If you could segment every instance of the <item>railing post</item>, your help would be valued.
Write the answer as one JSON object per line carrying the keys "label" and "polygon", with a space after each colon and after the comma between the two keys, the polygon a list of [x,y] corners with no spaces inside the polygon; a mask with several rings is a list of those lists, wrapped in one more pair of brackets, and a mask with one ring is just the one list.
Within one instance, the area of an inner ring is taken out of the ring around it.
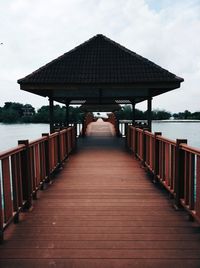
{"label": "railing post", "polygon": [[82,124],[82,135],[80,136],[85,137],[86,127],[86,123],[85,119],[83,119]]}
{"label": "railing post", "polygon": [[74,152],[77,148],[77,124],[75,124],[72,128],[72,139],[73,145],[72,148]]}
{"label": "railing post", "polygon": [[120,123],[118,119],[115,119],[116,133],[117,137],[121,137],[122,135],[122,133],[120,131]]}
{"label": "railing post", "polygon": [[61,147],[60,136],[60,131],[57,131],[58,135],[57,136],[57,140],[56,138],[57,142],[57,147],[58,161],[58,167],[60,167],[62,163],[61,156],[61,152],[60,145]]}
{"label": "railing post", "polygon": [[153,181],[155,184],[158,180],[157,181],[157,176],[159,172],[159,157],[160,159],[159,152],[159,142],[157,138],[157,136],[162,136],[162,133],[160,132],[155,132],[154,135],[154,176]]}
{"label": "railing post", "polygon": [[180,200],[184,195],[184,153],[180,148],[180,144],[183,143],[187,144],[187,140],[185,139],[178,139],[176,140],[176,144],[175,163],[175,199],[175,203],[174,205],[177,210],[180,206]]}
{"label": "railing post", "polygon": [[22,154],[22,168],[21,166],[22,172],[22,182],[23,196],[23,200],[25,200],[25,209],[29,209],[32,205],[32,184],[30,170],[30,162],[29,145],[29,141],[27,140],[19,140],[18,142],[19,146],[20,144],[24,144],[26,147],[25,151]]}
{"label": "railing post", "polygon": [[77,123],[74,123],[74,124],[73,128],[74,126],[75,137],[77,137],[77,131],[78,133],[77,128]]}
{"label": "railing post", "polygon": [[49,153],[49,134],[47,133],[42,133],[42,137],[46,137],[45,146],[45,163],[46,173],[47,179],[46,177],[46,182],[50,182],[50,168]]}
{"label": "railing post", "polygon": [[137,152],[138,152],[137,148],[138,140],[137,129],[138,128],[134,127],[134,133],[135,131],[134,138],[134,142],[133,140],[134,146],[134,154],[136,158],[137,156]]}
{"label": "railing post", "polygon": [[144,128],[142,134],[142,146],[143,144],[142,149],[143,149],[142,152],[142,165],[145,166],[146,158],[146,148],[147,150],[146,145],[146,136],[145,131],[149,130]]}
{"label": "railing post", "polygon": [[128,124],[129,123],[125,123],[125,130],[124,128],[125,134],[125,145],[127,149],[130,149],[130,130]]}

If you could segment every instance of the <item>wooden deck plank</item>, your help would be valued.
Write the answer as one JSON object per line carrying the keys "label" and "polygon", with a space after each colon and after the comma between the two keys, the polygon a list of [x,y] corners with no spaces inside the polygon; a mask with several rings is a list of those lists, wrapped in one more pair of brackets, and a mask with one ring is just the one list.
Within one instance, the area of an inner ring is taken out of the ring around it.
{"label": "wooden deck plank", "polygon": [[18,249],[22,248],[27,249],[27,248],[32,249],[39,249],[37,248],[44,249],[154,249],[159,250],[168,249],[172,250],[173,249],[186,249],[190,250],[195,249],[199,250],[199,241],[191,241],[189,244],[187,240],[175,241],[170,241],[170,243],[166,243],[166,241],[153,241],[155,242],[143,240],[139,240],[132,241],[134,240],[125,241],[93,240],[94,241],[88,240],[81,241],[49,240],[31,240],[31,244],[29,240],[24,240],[20,242],[20,244],[18,240],[14,240],[9,243],[5,243],[4,249]]}
{"label": "wooden deck plank", "polygon": [[32,211],[20,214],[20,224],[10,226],[5,233],[5,241],[0,247],[0,267],[88,267],[99,267],[103,268],[110,267],[196,267],[200,267],[200,228],[194,223],[188,221],[185,212],[173,210],[171,202],[163,190],[151,183],[140,163],[125,151],[122,139],[93,137],[79,140],[79,151],[70,157],[64,166],[61,172],[56,178],[54,183],[48,186],[46,190],[38,194],[38,200],[34,202]]}
{"label": "wooden deck plank", "polygon": [[87,240],[92,241],[101,241],[99,240],[105,241],[103,240],[110,241],[145,241],[152,241],[152,245],[155,241],[200,241],[200,236],[196,234],[178,234],[174,235],[170,233],[166,234],[153,234],[155,233],[149,234],[65,234],[60,234],[56,233],[46,234],[41,233],[39,234],[35,234],[34,231],[33,232],[28,234],[24,232],[24,233],[19,234],[13,233],[7,233],[6,235],[6,239],[9,240],[15,240],[19,241],[26,240],[30,241],[35,240],[35,241],[46,240],[62,240],[83,241]]}
{"label": "wooden deck plank", "polygon": [[13,261],[14,260],[0,260],[0,267],[9,268],[24,268],[22,267],[36,268],[40,267],[45,268],[59,267],[60,268],[80,268],[78,267],[85,268],[91,267],[100,268],[122,268],[126,267],[147,268],[174,268],[172,267],[181,268],[185,267],[196,268],[200,267],[200,260],[184,260],[184,266],[182,260],[169,260],[165,258],[164,260],[156,259],[152,260],[152,259],[122,259],[54,259],[50,259],[21,259]]}

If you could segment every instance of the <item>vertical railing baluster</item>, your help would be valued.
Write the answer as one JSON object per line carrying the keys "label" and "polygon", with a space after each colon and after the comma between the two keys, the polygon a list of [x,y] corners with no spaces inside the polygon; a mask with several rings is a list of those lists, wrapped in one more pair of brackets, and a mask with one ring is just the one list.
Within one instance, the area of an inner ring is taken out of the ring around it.
{"label": "vertical railing baluster", "polygon": [[181,149],[179,144],[183,143],[187,144],[187,140],[183,139],[177,139],[176,142],[176,148],[175,167],[175,204],[175,208],[179,208],[180,206],[180,199],[184,197],[184,153]]}
{"label": "vertical railing baluster", "polygon": [[195,196],[196,194],[195,199],[196,199],[195,202],[195,206],[196,216],[200,223],[200,155],[197,156],[196,165],[196,187]]}
{"label": "vertical railing baluster", "polygon": [[184,200],[186,207],[189,203],[189,190],[188,192],[189,186],[189,164],[190,166],[189,159],[189,155],[191,155],[187,152],[183,152],[184,158],[184,165],[183,169],[184,169],[183,173],[184,179]]}
{"label": "vertical railing baluster", "polygon": [[194,177],[195,171],[195,158],[194,154],[190,153],[189,162],[190,163],[189,168],[189,208],[190,210],[194,210],[194,206],[195,200],[194,194],[195,180],[195,175]]}
{"label": "vertical railing baluster", "polygon": [[146,134],[145,133],[146,129],[143,129],[142,134],[142,165],[145,166],[146,158],[146,150],[147,152],[146,143]]}
{"label": "vertical railing baluster", "polygon": [[20,175],[18,171],[18,164],[19,164],[17,160],[18,158],[18,154],[15,154],[11,156],[12,175],[12,181],[13,199],[13,209],[14,213],[16,213],[14,217],[14,222],[17,223],[19,222],[19,215],[18,210],[20,206],[21,208],[23,201],[22,203],[22,198],[20,195],[21,191],[20,188],[22,187],[20,177]]}
{"label": "vertical railing baluster", "polygon": [[27,147],[26,148],[22,153],[22,181],[23,195],[23,199],[25,202],[25,208],[28,209],[32,206],[32,184],[30,170],[30,162],[29,145],[29,141],[27,140],[20,140],[19,139],[18,144],[23,144]]}
{"label": "vertical railing baluster", "polygon": [[49,144],[49,135],[48,133],[44,133],[43,132],[42,137],[46,137],[46,140],[44,141],[45,153],[45,164],[46,178],[46,182],[50,182],[50,159]]}
{"label": "vertical railing baluster", "polygon": [[155,132],[154,135],[154,149],[153,147],[154,153],[154,168],[153,166],[154,172],[154,177],[153,181],[156,182],[157,182],[157,177],[159,173],[160,168],[159,167],[160,159],[160,155],[159,140],[158,141],[157,136],[161,136],[163,134],[160,132]]}

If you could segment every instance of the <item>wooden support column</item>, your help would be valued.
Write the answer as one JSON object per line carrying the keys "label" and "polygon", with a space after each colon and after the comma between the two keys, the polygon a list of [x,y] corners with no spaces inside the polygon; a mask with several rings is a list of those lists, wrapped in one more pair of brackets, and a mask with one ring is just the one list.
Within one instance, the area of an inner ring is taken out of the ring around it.
{"label": "wooden support column", "polygon": [[135,126],[135,102],[133,101],[131,101],[132,107],[132,125]]}
{"label": "wooden support column", "polygon": [[65,106],[66,104],[66,108],[65,119],[65,123],[68,128],[69,124],[69,101],[66,101]]}
{"label": "wooden support column", "polygon": [[152,114],[151,116],[152,108],[152,97],[149,97],[147,100],[147,122],[149,131],[153,130],[152,129]]}
{"label": "wooden support column", "polygon": [[50,127],[50,133],[53,133],[54,131],[54,109],[53,104],[53,100],[50,96],[49,101],[49,113]]}

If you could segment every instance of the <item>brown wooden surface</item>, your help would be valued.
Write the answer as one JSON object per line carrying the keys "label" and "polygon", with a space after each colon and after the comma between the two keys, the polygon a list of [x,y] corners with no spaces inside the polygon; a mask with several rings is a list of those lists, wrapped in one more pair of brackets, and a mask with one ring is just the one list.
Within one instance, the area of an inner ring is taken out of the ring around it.
{"label": "brown wooden surface", "polygon": [[86,137],[79,140],[77,153],[72,155],[61,172],[56,178],[54,183],[38,195],[38,200],[33,202],[33,210],[20,215],[20,224],[10,226],[5,232],[5,241],[0,247],[0,267],[83,267],[123,268],[130,267],[200,267],[200,228],[194,223],[188,221],[186,214],[182,211],[174,211],[171,203],[164,191],[152,183],[137,160],[125,151],[124,143],[122,139],[110,137]]}

